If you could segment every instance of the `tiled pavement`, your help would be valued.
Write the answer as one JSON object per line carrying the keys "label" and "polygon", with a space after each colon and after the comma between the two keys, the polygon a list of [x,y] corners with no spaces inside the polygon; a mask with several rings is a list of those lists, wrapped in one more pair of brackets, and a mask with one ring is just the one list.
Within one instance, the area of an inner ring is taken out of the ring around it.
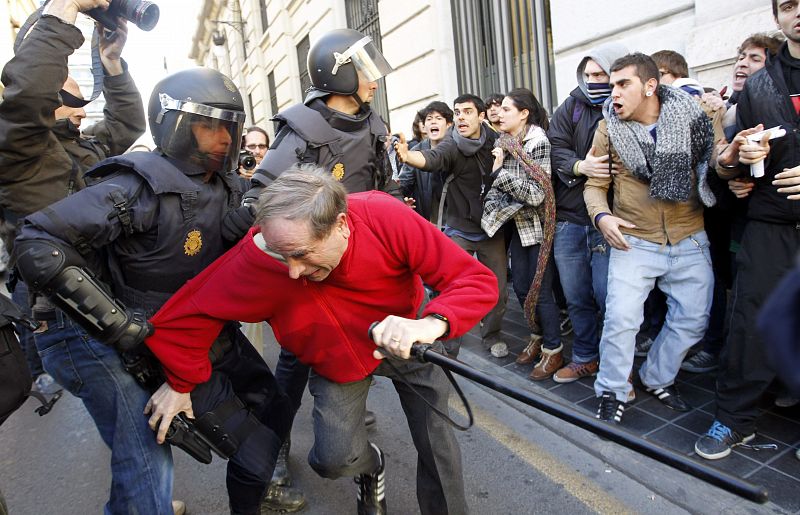
{"label": "tiled pavement", "polygon": [[[757,436],[753,443],[775,443],[778,451],[764,450],[735,449],[730,456],[721,460],[709,461],[696,456],[693,450],[695,440],[709,428],[713,419],[715,374],[692,374],[681,371],[676,384],[683,397],[693,408],[689,413],[681,413],[670,410],[645,391],[637,388],[635,401],[624,414],[623,426],[634,433],[702,462],[766,487],[770,495],[770,500],[788,512],[800,515],[800,461],[795,456],[795,451],[800,445],[800,404],[790,408],[778,408],[773,405],[774,396],[767,396],[763,401]],[[463,345],[472,352],[483,357],[487,362],[527,378],[533,365],[519,366],[514,361],[527,343],[529,331],[515,297],[510,291],[507,313],[504,324],[504,336],[510,352],[506,358],[496,359],[482,348],[479,337],[473,332],[464,339]],[[537,382],[529,381],[531,390],[540,393],[544,390],[573,405],[575,409],[594,414],[598,405],[593,389],[593,378],[585,378],[574,383],[559,384],[551,380]],[[571,356],[571,335],[564,338],[565,358]],[[634,367],[636,371],[644,358],[637,358]]]}

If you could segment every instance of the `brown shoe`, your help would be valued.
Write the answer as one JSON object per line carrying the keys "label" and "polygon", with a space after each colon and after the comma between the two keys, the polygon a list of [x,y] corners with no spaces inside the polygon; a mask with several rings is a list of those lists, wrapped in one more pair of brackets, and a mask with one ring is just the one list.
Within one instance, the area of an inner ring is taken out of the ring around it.
{"label": "brown shoe", "polygon": [[570,362],[567,366],[560,369],[553,375],[553,380],[558,383],[571,383],[583,377],[592,376],[597,374],[599,367],[599,361],[596,360],[585,363]]}
{"label": "brown shoe", "polygon": [[542,341],[542,337],[533,333],[530,338],[529,343],[519,355],[515,362],[516,364],[523,365],[533,363],[539,356],[541,349]]}
{"label": "brown shoe", "polygon": [[559,345],[559,347],[555,349],[551,349],[541,348],[541,359],[536,365],[529,376],[529,378],[535,381],[540,381],[550,378],[563,364],[563,359],[562,355],[563,345]]}

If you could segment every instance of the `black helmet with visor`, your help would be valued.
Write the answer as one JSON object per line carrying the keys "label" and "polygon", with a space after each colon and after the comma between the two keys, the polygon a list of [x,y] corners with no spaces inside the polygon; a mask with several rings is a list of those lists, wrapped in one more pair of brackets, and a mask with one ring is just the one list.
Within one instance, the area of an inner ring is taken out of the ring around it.
{"label": "black helmet with visor", "polygon": [[180,160],[192,162],[209,171],[225,172],[237,169],[239,146],[245,121],[244,104],[239,91],[229,78],[215,70],[204,68],[199,68],[178,72],[163,79],[154,89],[149,102],[148,115],[151,134],[159,150],[167,156]]}

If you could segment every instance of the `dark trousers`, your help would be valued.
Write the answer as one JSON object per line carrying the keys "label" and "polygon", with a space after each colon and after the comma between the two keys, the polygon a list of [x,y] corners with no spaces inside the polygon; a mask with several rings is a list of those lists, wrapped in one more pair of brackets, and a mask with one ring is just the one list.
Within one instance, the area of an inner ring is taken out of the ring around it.
{"label": "dark trousers", "polygon": [[310,368],[299,361],[294,354],[282,347],[275,370],[275,378],[280,389],[288,398],[290,410],[289,419],[289,432],[291,429],[294,418],[301,405],[302,398],[308,381]]}
{"label": "dark trousers", "polygon": [[[371,377],[348,383],[335,383],[312,372],[309,387],[314,399],[313,415],[315,442],[309,454],[309,464],[322,477],[333,479],[374,472],[377,466],[377,457],[370,447],[364,422],[366,403]],[[467,510],[464,488],[460,449],[448,421],[435,414],[383,360],[373,374],[391,378],[400,399],[417,453],[417,497],[421,513],[425,515],[465,514]],[[404,375],[406,380],[429,402],[444,413],[448,413],[448,399],[451,388],[441,367],[415,361],[388,358]],[[395,507],[398,512],[410,511]]]}
{"label": "dark trousers", "polygon": [[235,344],[213,367],[210,379],[194,389],[191,395],[194,414],[198,418],[235,396],[246,406],[222,422],[228,434],[234,434],[251,412],[260,423],[240,441],[238,451],[228,460],[226,481],[231,511],[238,514],[257,514],[262,499],[273,473],[278,452],[290,426],[289,407],[286,397],[281,393],[271,372],[258,353],[240,331],[230,331]]}
{"label": "dark trousers", "polygon": [[740,248],[736,259],[737,271],[734,283],[728,339],[720,357],[720,369],[717,379],[717,409],[716,418],[724,424],[745,435],[755,433],[759,400],[775,377],[775,371],[769,366],[763,342],[756,329],[756,320],[761,306],[783,276],[791,270],[800,247],[800,226],[772,224],[750,220],[745,229]]}

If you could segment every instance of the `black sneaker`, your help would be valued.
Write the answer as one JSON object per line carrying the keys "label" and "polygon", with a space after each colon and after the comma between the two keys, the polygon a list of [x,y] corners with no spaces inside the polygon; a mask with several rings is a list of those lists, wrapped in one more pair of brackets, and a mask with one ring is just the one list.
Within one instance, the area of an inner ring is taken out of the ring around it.
{"label": "black sneaker", "polygon": [[647,392],[653,395],[663,404],[670,409],[681,412],[685,412],[690,411],[691,407],[682,399],[674,384],[663,388],[646,388]]}
{"label": "black sneaker", "polygon": [[357,511],[358,515],[386,515],[387,511],[387,506],[385,498],[385,461],[383,453],[374,443],[369,443],[378,455],[379,459],[379,465],[376,471],[370,474],[362,474],[353,479],[358,486],[357,499]]}
{"label": "black sneaker", "polygon": [[617,400],[615,394],[604,390],[601,397],[596,416],[596,418],[605,421],[612,422],[617,424],[621,423],[622,417],[627,404]]}
{"label": "black sneaker", "polygon": [[710,353],[701,350],[683,362],[680,369],[692,373],[704,373],[712,371],[718,368],[718,358]]}
{"label": "black sneaker", "polygon": [[648,337],[643,340],[635,344],[634,355],[636,357],[646,357],[654,342],[651,338]]}
{"label": "black sneaker", "polygon": [[733,447],[744,444],[752,440],[756,434],[745,436],[731,429],[720,422],[715,420],[707,433],[700,437],[695,444],[695,452],[700,456],[706,459],[713,460],[724,458],[730,454]]}

